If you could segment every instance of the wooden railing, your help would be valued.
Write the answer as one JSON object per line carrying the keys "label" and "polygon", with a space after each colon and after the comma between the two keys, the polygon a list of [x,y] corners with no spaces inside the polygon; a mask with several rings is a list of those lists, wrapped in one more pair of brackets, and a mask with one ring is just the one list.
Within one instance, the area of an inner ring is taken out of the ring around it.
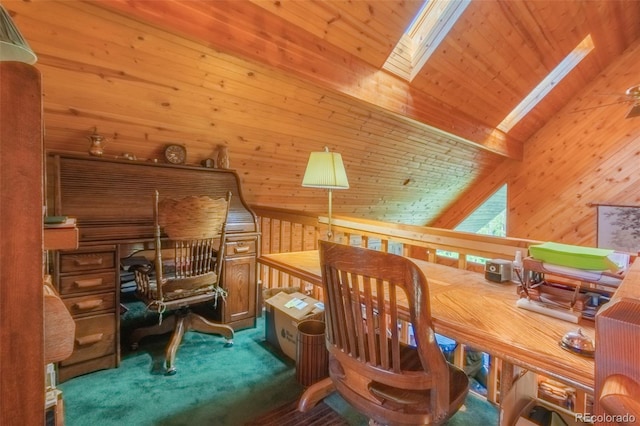
{"label": "wooden railing", "polygon": [[[313,250],[317,249],[319,232],[318,216],[291,211],[253,207],[253,211],[257,214],[261,236],[261,243],[260,254]],[[312,284],[303,282],[298,279],[260,264],[259,279],[263,291],[276,288],[297,288],[317,298],[317,291]]]}
{"label": "wooden railing", "polygon": [[[529,245],[538,243],[540,241],[489,236],[441,229],[343,217],[338,216],[332,219],[332,231],[334,241],[399,254],[459,268],[482,272],[485,267],[480,259],[514,259],[516,252],[520,250],[525,257]],[[317,240],[326,238],[328,218],[285,210],[253,208],[259,218],[262,240],[261,254],[276,253],[317,249]],[[277,271],[271,271],[267,266],[261,266],[260,279],[264,289],[284,287],[298,287],[308,292],[314,291],[313,286]]]}

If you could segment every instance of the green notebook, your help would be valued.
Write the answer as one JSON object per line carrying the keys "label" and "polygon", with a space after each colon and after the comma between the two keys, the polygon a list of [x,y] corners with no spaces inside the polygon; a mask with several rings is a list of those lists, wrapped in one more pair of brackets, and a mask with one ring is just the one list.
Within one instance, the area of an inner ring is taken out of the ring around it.
{"label": "green notebook", "polygon": [[44,224],[58,224],[65,223],[68,217],[66,216],[45,216],[44,220]]}
{"label": "green notebook", "polygon": [[529,246],[529,252],[532,257],[541,261],[557,265],[588,270],[596,270],[600,271],[607,270],[616,271],[620,268],[608,257],[615,252],[614,250],[563,244],[551,242]]}

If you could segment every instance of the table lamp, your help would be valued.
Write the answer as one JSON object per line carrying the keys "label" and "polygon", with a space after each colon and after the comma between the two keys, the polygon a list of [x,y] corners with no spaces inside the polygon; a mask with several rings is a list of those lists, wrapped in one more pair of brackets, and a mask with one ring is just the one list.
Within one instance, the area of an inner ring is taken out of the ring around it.
{"label": "table lamp", "polygon": [[0,61],[12,61],[23,62],[29,64],[34,64],[37,60],[36,56],[13,22],[8,12],[0,4]]}
{"label": "table lamp", "polygon": [[327,236],[330,241],[333,238],[331,229],[332,223],[332,190],[337,189],[348,189],[349,185],[346,173],[340,153],[330,152],[326,146],[323,151],[319,152],[311,152],[303,179],[302,186],[306,187],[321,188],[328,189],[329,200],[328,209],[328,227]]}

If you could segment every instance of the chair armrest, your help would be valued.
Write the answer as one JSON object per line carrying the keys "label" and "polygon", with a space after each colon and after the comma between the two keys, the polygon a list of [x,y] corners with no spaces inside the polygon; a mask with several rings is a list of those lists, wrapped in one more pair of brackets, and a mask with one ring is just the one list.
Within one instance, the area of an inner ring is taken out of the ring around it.
{"label": "chair armrest", "polygon": [[627,376],[619,374],[614,374],[606,378],[600,397],[600,403],[607,413],[612,415],[619,416],[622,421],[617,422],[620,424],[627,425],[636,424],[636,420],[640,419],[640,401],[637,399],[640,394],[640,384]]}

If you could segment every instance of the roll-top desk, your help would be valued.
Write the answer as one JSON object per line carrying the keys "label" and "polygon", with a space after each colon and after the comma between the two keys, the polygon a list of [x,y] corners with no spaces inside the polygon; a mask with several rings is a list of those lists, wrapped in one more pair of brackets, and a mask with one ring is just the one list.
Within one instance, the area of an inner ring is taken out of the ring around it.
{"label": "roll-top desk", "polygon": [[64,153],[47,153],[47,207],[49,215],[64,215],[76,218],[79,231],[79,246],[77,250],[55,252],[52,257],[53,275],[57,289],[76,322],[76,335],[74,353],[58,365],[60,381],[96,370],[117,367],[120,361],[119,302],[120,291],[119,260],[138,250],[153,248],[153,195],[156,188],[162,197],[178,197],[190,195],[208,195],[214,197],[223,197],[230,191],[232,195],[227,228],[226,256],[223,268],[222,286],[229,292],[225,302],[214,313],[214,319],[230,325],[235,329],[255,327],[257,292],[257,257],[260,244],[260,235],[256,216],[244,201],[238,176],[234,171],[191,166],[179,166],[160,163],[103,158]]}

